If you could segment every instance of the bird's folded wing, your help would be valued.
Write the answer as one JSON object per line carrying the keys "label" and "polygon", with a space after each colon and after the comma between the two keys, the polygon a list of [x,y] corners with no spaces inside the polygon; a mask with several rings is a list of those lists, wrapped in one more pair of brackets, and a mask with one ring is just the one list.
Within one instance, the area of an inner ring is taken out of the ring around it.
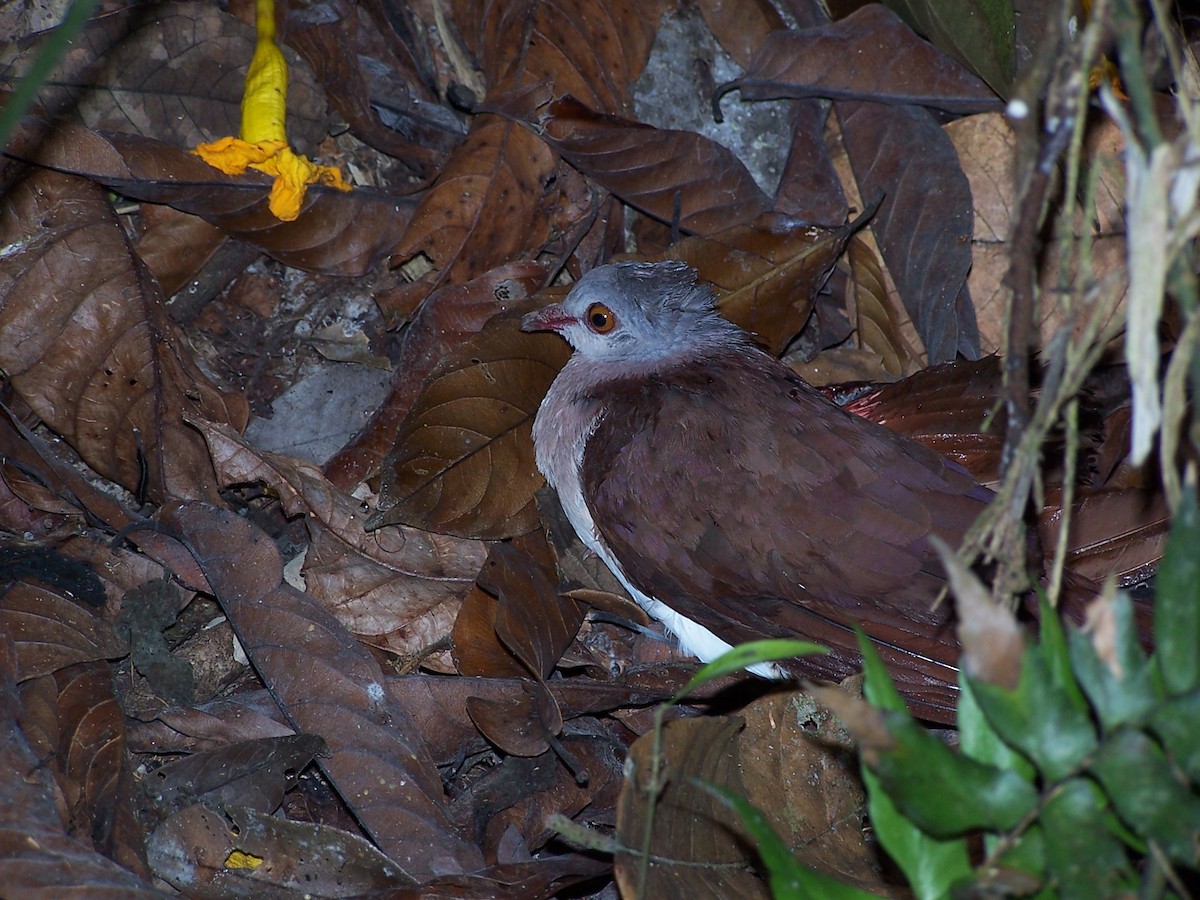
{"label": "bird's folded wing", "polygon": [[697,365],[676,367],[651,378],[608,382],[594,393],[606,413],[587,444],[582,467],[584,496],[601,535],[634,585],[731,642],[777,634],[799,635],[834,645],[836,657],[817,664],[816,674],[833,677],[853,671],[858,661],[850,625],[862,625],[893,663],[910,667],[910,694],[953,679],[957,650],[947,604],[933,605],[943,582],[940,564],[927,539],[934,533],[954,547],[991,496],[960,467],[924,447],[837,408],[775,360],[761,354],[732,354]]}

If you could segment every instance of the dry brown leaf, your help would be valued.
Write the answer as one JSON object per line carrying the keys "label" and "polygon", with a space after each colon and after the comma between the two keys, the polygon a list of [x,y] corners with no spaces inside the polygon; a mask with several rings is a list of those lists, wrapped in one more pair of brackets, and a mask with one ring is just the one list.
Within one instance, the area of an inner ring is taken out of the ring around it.
{"label": "dry brown leaf", "polygon": [[18,680],[23,680],[53,673],[63,668],[87,661],[120,658],[128,652],[127,642],[120,640],[109,625],[71,600],[50,589],[30,584],[19,583],[8,590],[0,603],[0,629],[14,642],[19,668]]}
{"label": "dry brown leaf", "polygon": [[[733,716],[673,720],[662,729],[662,755],[669,778],[658,796],[653,822],[647,822],[646,807],[650,795],[657,792],[651,781],[654,764],[652,735],[644,735],[630,748],[625,779],[618,806],[617,836],[623,849],[615,856],[615,875],[623,898],[680,898],[700,896],[768,898],[766,884],[750,870],[746,838],[741,833],[735,813],[695,783],[698,779],[746,795],[738,765],[738,734],[745,722]],[[650,828],[648,878],[643,890],[640,881],[640,853]]]}
{"label": "dry brown leaf", "polygon": [[697,5],[712,34],[725,51],[744,69],[749,66],[755,53],[770,33],[786,26],[778,11],[768,0],[698,0]]}
{"label": "dry brown leaf", "polygon": [[694,132],[659,129],[631,120],[594,111],[568,95],[543,105],[532,118],[545,140],[576,168],[633,207],[687,233],[708,234],[736,224],[748,223],[769,209],[770,201],[734,153]]}
{"label": "dry brown leaf", "polygon": [[750,224],[734,226],[707,236],[694,236],[674,244],[666,258],[682,260],[696,268],[702,280],[712,283],[718,289],[718,309],[725,317],[761,338],[771,353],[778,356],[808,321],[816,294],[824,284],[851,232],[848,227],[830,229],[801,222],[776,213],[765,213]]}
{"label": "dry brown leaf", "polygon": [[[155,873],[189,896],[240,896],[287,893],[308,893],[318,896],[343,896],[404,887],[415,883],[397,871],[395,864],[365,839],[329,826],[295,822],[238,806],[223,806],[218,812],[197,803],[173,815],[151,835],[147,850]],[[258,861],[256,865],[238,864],[238,859]]]}
{"label": "dry brown leaf", "polygon": [[[47,109],[58,109],[72,97],[71,109],[89,128],[150,136],[184,148],[238,132],[245,75],[255,49],[255,29],[209,2],[195,1],[159,3],[150,8],[131,5],[95,16],[38,98]],[[308,154],[328,131],[324,97],[306,64],[286,45],[281,49],[288,63],[288,137],[300,151]],[[26,69],[40,46],[35,43],[9,68],[0,71],[0,78],[7,81]]]}
{"label": "dry brown leaf", "polygon": [[339,618],[344,626],[370,644],[397,654],[417,654],[447,636],[462,600],[483,562],[486,550],[477,542],[402,527],[371,535],[362,531],[366,515],[363,504],[332,486],[315,466],[281,455],[255,450],[231,430],[196,419],[193,424],[205,435],[222,485],[262,481],[276,491],[288,515],[304,515],[311,541],[303,571],[308,592]]}
{"label": "dry brown leaf", "polygon": [[[1003,115],[993,113],[963,118],[945,126],[971,187],[975,216],[971,272],[968,282],[978,312],[981,350],[985,353],[1003,353],[1007,332],[1006,318],[1011,292],[1005,283],[1011,263],[1009,238],[1016,215],[1016,189],[1012,175],[1017,153],[1017,136]],[[1123,194],[1120,155],[1123,148],[1119,128],[1106,120],[1089,131],[1084,144],[1086,161],[1097,168],[1095,219],[1088,215],[1093,241],[1090,280],[1118,279],[1118,289],[1126,283],[1124,227],[1120,198]],[[1043,347],[1070,312],[1061,299],[1072,286],[1070,279],[1063,284],[1060,262],[1070,251],[1063,239],[1051,239],[1047,244],[1040,279],[1043,300],[1037,313],[1039,326],[1038,345]]]}
{"label": "dry brown leaf", "polygon": [[960,113],[1000,108],[1003,102],[985,83],[933,45],[918,37],[892,10],[881,4],[867,4],[835,22],[804,30],[779,30],[768,36],[742,77],[721,88],[721,93],[737,89],[745,99],[775,99],[783,97],[817,97],[924,106]]}
{"label": "dry brown leaf", "polygon": [[243,428],[248,413],[244,398],[220,393],[197,368],[185,338],[166,316],[160,291],[131,249],[101,188],[83,179],[40,170],[9,192],[0,220],[0,243],[19,249],[0,260],[0,364],[21,396],[51,428],[64,437],[92,468],[136,493],[154,499],[215,496],[215,480],[202,439],[180,419],[184,410]]}
{"label": "dry brown leaf", "polygon": [[200,273],[216,251],[228,238],[220,229],[198,217],[178,211],[169,206],[146,204],[141,208],[141,232],[134,247],[165,295],[168,299]]}
{"label": "dry brown leaf", "polygon": [[971,265],[971,197],[969,183],[960,168],[952,144],[927,109],[840,100],[835,105],[850,163],[861,195],[869,202],[882,198],[871,226],[906,310],[915,325],[931,363],[947,361],[961,354],[971,359],[980,356],[978,331],[966,281]]}
{"label": "dry brown leaf", "polygon": [[[404,330],[395,368],[397,376],[391,392],[359,436],[325,464],[325,473],[334,485],[347,490],[377,470],[385,456],[393,449],[400,424],[416,399],[426,377],[438,362],[467,337],[478,332],[488,319],[524,300],[542,286],[547,276],[545,269],[533,261],[521,261],[500,266],[465,284],[444,287],[431,294]],[[381,303],[381,308],[388,310],[390,305]]]}
{"label": "dry brown leaf", "polygon": [[856,236],[850,240],[848,256],[854,290],[854,309],[860,345],[879,354],[884,368],[893,377],[909,374],[918,366],[918,360],[902,334],[897,313],[891,306],[882,271],[882,264],[875,252],[860,237]]}
{"label": "dry brown leaf", "polygon": [[426,282],[424,294],[443,284],[463,284],[502,264],[534,255],[548,240],[557,189],[553,184],[555,157],[545,144],[521,127],[496,116],[478,116],[464,143],[455,150],[415,210],[406,231],[392,252],[393,264],[402,264],[421,254],[432,264],[437,278]]}
{"label": "dry brown leaf", "polygon": [[481,539],[494,539],[526,533],[538,525],[534,493],[543,481],[533,463],[532,422],[542,398],[569,354],[568,345],[551,335],[520,332],[519,319],[526,306],[492,318],[479,334],[465,342],[435,369],[401,428],[394,453],[384,463],[379,508],[366,523],[369,530],[403,522],[426,530]]}
{"label": "dry brown leaf", "polygon": [[636,80],[646,62],[661,12],[670,4],[670,0],[577,0],[570,2],[547,2],[524,0],[482,6],[455,0],[453,16],[467,42],[481,62],[490,95],[511,91],[525,85],[554,85],[560,93],[570,93],[596,109],[620,114],[628,111],[630,85]]}
{"label": "dry brown leaf", "polygon": [[[58,689],[56,706],[59,743],[54,749],[54,772],[69,814],[68,832],[82,840],[90,840],[96,850],[127,865],[140,857],[141,827],[133,822],[131,809],[132,781],[126,756],[125,737],[125,713],[114,695],[113,672],[108,662],[94,661],[60,669],[53,675]],[[144,871],[139,862],[131,867],[136,871]]]}
{"label": "dry brown leaf", "polygon": [[92,849],[90,839],[82,841],[69,838],[54,799],[57,790],[44,760],[34,755],[18,721],[19,703],[15,685],[18,664],[10,637],[0,628],[0,741],[0,881],[8,895],[21,896],[68,894],[85,883],[94,894],[108,893],[133,900],[160,898],[162,893],[150,887],[149,880],[136,876],[121,852],[123,866]]}
{"label": "dry brown leaf", "polygon": [[167,505],[159,515],[162,525],[181,540],[196,557],[256,669],[298,731],[323,736],[332,753],[319,764],[366,831],[403,871],[418,880],[453,872],[473,871],[483,864],[478,849],[458,834],[448,818],[440,779],[407,712],[387,694],[378,662],[327,611],[310,597],[282,583],[282,562],[275,544],[257,526],[227,510],[200,502]]}
{"label": "dry brown leaf", "polygon": [[747,728],[738,736],[740,769],[746,786],[746,798],[767,815],[775,830],[802,863],[866,890],[880,892],[884,887],[876,870],[878,859],[863,830],[866,802],[857,759],[837,722],[816,709],[815,704],[801,693],[772,692],[748,705],[742,712]]}

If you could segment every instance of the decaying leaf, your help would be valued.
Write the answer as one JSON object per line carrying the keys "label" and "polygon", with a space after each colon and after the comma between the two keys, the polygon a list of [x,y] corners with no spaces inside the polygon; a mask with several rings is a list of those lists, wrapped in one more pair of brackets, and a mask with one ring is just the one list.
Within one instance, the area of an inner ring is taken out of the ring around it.
{"label": "decaying leaf", "polygon": [[167,318],[159,289],[129,245],[101,188],[80,178],[40,170],[9,192],[0,221],[0,243],[15,249],[0,261],[0,363],[25,401],[94,468],[137,494],[151,498],[215,496],[214,476],[202,440],[179,417],[184,409],[243,428],[248,414],[244,398],[220,393],[195,365],[182,334]]}

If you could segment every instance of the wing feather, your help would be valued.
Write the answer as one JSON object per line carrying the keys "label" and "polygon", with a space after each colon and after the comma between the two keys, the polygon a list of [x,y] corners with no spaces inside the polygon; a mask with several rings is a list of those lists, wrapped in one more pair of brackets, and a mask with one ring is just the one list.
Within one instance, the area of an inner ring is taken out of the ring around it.
{"label": "wing feather", "polygon": [[593,390],[605,414],[587,444],[582,465],[584,498],[602,536],[634,585],[733,643],[770,634],[800,634],[841,649],[814,674],[835,678],[854,670],[857,659],[851,625],[860,624],[907,673],[910,689],[934,698],[952,677],[957,648],[946,605],[932,606],[943,584],[940,565],[928,539],[934,533],[954,547],[991,497],[962,467],[914,442],[840,409],[767,354],[730,351],[699,364],[676,366],[650,378],[611,381]]}

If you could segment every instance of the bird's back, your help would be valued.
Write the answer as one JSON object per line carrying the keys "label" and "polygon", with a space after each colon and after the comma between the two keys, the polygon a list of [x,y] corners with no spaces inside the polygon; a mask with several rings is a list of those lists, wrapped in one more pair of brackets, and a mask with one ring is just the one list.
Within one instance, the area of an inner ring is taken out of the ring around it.
{"label": "bird's back", "polygon": [[603,539],[637,588],[708,627],[732,643],[772,634],[798,635],[835,644],[845,650],[814,674],[837,677],[857,668],[851,625],[862,625],[889,655],[909,667],[917,688],[952,679],[957,650],[946,603],[933,607],[944,580],[930,534],[955,547],[991,497],[963,468],[923,446],[837,408],[778,361],[758,351],[732,346],[697,362],[668,367],[650,377],[616,378],[593,386],[588,394],[605,413],[587,443],[582,466],[584,499]]}

